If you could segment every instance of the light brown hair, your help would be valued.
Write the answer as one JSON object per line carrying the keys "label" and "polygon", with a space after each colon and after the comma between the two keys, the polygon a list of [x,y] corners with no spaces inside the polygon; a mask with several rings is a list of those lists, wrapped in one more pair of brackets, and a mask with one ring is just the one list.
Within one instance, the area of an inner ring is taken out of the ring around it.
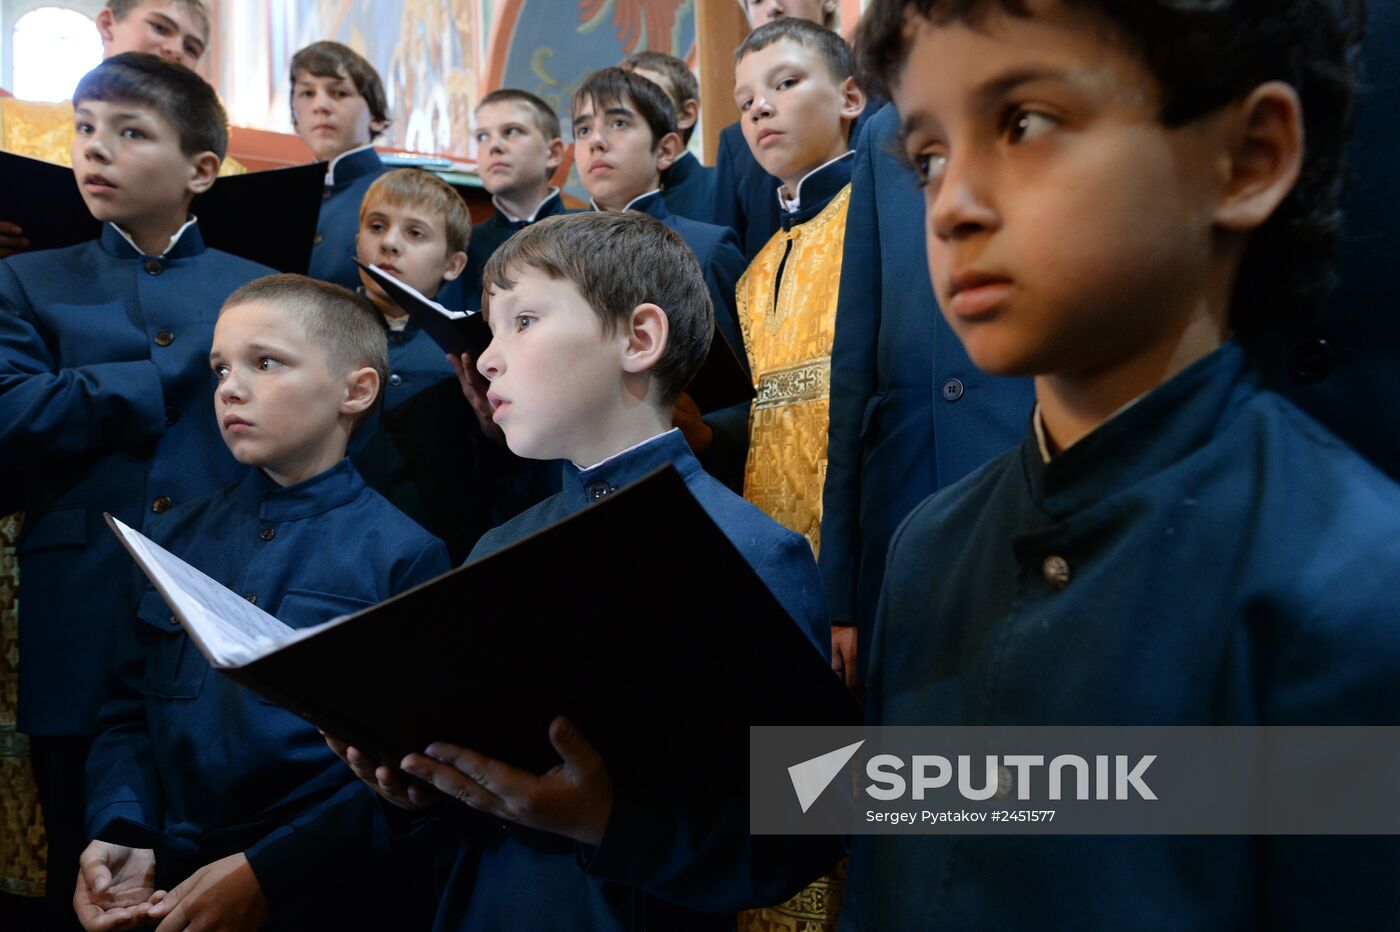
{"label": "light brown hair", "polygon": [[472,229],[469,211],[461,196],[446,182],[426,171],[415,168],[401,168],[382,174],[368,189],[361,203],[359,222],[362,227],[372,204],[380,202],[399,207],[407,206],[420,207],[438,216],[443,224],[448,254],[467,251]]}

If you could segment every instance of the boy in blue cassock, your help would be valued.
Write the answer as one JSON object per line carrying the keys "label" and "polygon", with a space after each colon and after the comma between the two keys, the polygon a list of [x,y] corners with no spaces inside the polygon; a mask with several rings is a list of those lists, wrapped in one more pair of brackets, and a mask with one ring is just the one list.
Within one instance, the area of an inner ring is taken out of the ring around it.
{"label": "boy in blue cassock", "polygon": [[[662,175],[683,151],[671,100],[659,86],[636,73],[608,67],[589,74],[572,97],[575,164],[597,211],[633,210],[647,213],[678,233],[697,258],[707,283],[717,328],[742,363],[744,343],[735,308],[736,285],[746,264],[732,230],[670,213],[661,188]],[[704,454],[707,469],[732,489],[741,489],[744,458],[747,450],[747,403],[700,417],[687,396],[679,404],[676,417],[694,448]]]}
{"label": "boy in blue cassock", "polygon": [[647,50],[628,55],[619,65],[622,69],[651,81],[663,90],[672,102],[676,114],[677,130],[681,134],[682,150],[662,174],[662,196],[671,214],[702,222],[713,223],[715,200],[714,169],[704,165],[687,149],[698,121],[700,109],[698,80],[684,61],[674,56],[659,52]]}
{"label": "boy in blue cassock", "polygon": [[64,897],[82,841],[82,769],[113,657],[114,633],[137,604],[130,562],[102,523],[104,510],[147,533],[162,523],[173,504],[195,499],[237,476],[237,466],[219,441],[207,407],[212,385],[206,359],[217,308],[233,290],[271,269],[204,247],[198,222],[188,213],[192,198],[213,184],[227,145],[226,116],[212,88],[191,71],[150,54],[126,53],[112,57],[84,77],[75,93],[74,173],[87,207],[104,225],[98,240],[68,248],[18,255],[0,263],[0,513],[27,513],[18,553],[25,591],[20,613],[19,726],[31,739],[57,894]]}
{"label": "boy in blue cassock", "polygon": [[328,162],[324,193],[308,273],[312,277],[353,289],[359,286],[355,241],[362,199],[374,180],[388,170],[373,147],[373,140],[387,129],[390,123],[384,87],[375,68],[355,51],[339,43],[322,40],[297,51],[290,64],[292,122],[301,138],[311,149],[317,161]]}
{"label": "boy in blue cassock", "polygon": [[[975,364],[989,373],[1034,376],[1037,406],[1023,443],[917,508],[894,535],[869,661],[869,719],[884,725],[1394,725],[1400,722],[1400,628],[1395,622],[1400,490],[1331,434],[1261,383],[1251,349],[1274,321],[1307,311],[1321,299],[1333,241],[1347,117],[1352,102],[1360,4],[1327,0],[1098,3],[1061,0],[876,0],[860,40],[865,66],[889,87],[902,120],[902,147],[925,189],[929,265],[941,308]],[[1393,928],[1400,920],[1400,844],[1386,840],[1161,836],[856,838],[845,918],[848,928],[960,927]]]}
{"label": "boy in blue cassock", "polygon": [[[562,491],[482,538],[472,557],[483,556],[563,519],[668,462],[823,654],[829,638],[821,584],[804,538],[779,526],[706,474],[671,421],[674,400],[707,355],[713,324],[702,275],[681,237],[638,211],[550,218],[517,235],[497,252],[487,270],[488,308],[494,340],[477,365],[491,382],[490,399],[512,450],[525,457],[568,459]],[[356,772],[391,800],[407,808],[431,805],[437,791],[526,828],[511,832],[488,821],[462,823],[456,834],[457,856],[435,927],[447,930],[521,928],[633,929],[732,928],[734,910],[787,897],[837,861],[840,847],[830,839],[750,838],[743,798],[665,805],[614,785],[599,754],[562,718],[549,731],[563,765],[539,777],[443,742],[402,760],[403,770],[432,785],[406,782],[402,773],[340,747]]]}
{"label": "boy in blue cassock", "polygon": [[541,98],[520,89],[505,88],[488,93],[476,108],[474,137],[478,147],[478,167],[483,186],[492,196],[493,215],[473,229],[466,268],[461,280],[465,307],[475,310],[481,307],[482,276],[485,266],[496,249],[518,230],[547,217],[569,212],[562,202],[559,189],[550,183],[563,160],[564,150],[558,114]]}
{"label": "boy in blue cassock", "polygon": [[[239,898],[236,918],[246,922],[271,918],[275,928],[306,928],[295,912],[323,877],[316,917],[339,928],[377,927],[371,900],[347,894],[370,868],[357,846],[322,846],[319,834],[283,828],[339,793],[369,798],[327,749],[316,728],[212,670],[154,589],[148,588],[133,618],[126,622],[127,650],[102,715],[88,766],[88,846],[81,859],[75,906],[90,929],[111,921],[171,918],[173,924],[230,921],[227,902]],[[291,274],[260,279],[234,292],[220,313],[207,361],[217,381],[213,411],[227,447],[248,469],[242,480],[201,500],[177,507],[153,536],[160,545],[297,629],[376,604],[450,568],[444,546],[367,486],[344,454],[350,435],[375,405],[388,366],[382,328],[368,302],[338,287]],[[167,897],[153,895],[178,884]]]}
{"label": "boy in blue cassock", "polygon": [[985,375],[972,364],[957,337],[938,311],[928,277],[918,274],[925,263],[923,213],[916,176],[895,154],[900,120],[889,103],[867,122],[854,155],[832,353],[828,458],[824,488],[819,563],[830,600],[835,650],[848,685],[864,681],[860,642],[869,643],[890,538],[905,516],[933,492],[952,484],[1016,442],[1034,401],[1031,381]]}

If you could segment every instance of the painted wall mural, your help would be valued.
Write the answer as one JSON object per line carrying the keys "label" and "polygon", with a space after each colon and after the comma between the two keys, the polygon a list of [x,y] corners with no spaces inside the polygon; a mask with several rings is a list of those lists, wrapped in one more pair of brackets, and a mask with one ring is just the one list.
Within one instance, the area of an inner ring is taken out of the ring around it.
{"label": "painted wall mural", "polygon": [[385,82],[394,123],[381,142],[397,148],[474,158],[469,119],[476,99],[502,85],[521,87],[545,98],[564,116],[571,92],[591,69],[613,64],[630,52],[649,48],[693,59],[695,40],[694,0],[365,0],[224,0],[218,7],[218,83],[234,123],[291,133],[286,66],[295,50],[318,39],[333,39],[353,48],[377,66]]}

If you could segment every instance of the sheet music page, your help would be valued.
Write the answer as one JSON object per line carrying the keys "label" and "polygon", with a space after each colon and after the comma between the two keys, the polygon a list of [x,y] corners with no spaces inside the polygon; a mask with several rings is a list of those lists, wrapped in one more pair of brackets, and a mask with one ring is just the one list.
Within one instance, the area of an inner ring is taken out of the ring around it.
{"label": "sheet music page", "polygon": [[156,544],[139,532],[112,517],[112,523],[145,573],[165,598],[212,664],[225,667],[240,666],[294,639],[296,631]]}
{"label": "sheet music page", "polygon": [[459,319],[467,317],[474,312],[460,311],[452,311],[434,300],[423,295],[410,285],[390,275],[374,264],[369,264],[367,267],[385,289],[392,295],[392,289],[396,287],[450,319]]}

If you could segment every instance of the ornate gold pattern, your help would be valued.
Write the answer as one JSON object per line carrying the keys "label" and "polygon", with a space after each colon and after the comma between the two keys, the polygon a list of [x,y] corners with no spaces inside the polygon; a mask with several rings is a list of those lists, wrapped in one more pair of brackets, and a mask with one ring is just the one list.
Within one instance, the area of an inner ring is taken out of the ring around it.
{"label": "ornate gold pattern", "polygon": [[46,846],[26,737],[16,730],[18,643],[18,598],[19,576],[15,547],[23,515],[0,516],[0,892],[32,896],[43,895]]}

